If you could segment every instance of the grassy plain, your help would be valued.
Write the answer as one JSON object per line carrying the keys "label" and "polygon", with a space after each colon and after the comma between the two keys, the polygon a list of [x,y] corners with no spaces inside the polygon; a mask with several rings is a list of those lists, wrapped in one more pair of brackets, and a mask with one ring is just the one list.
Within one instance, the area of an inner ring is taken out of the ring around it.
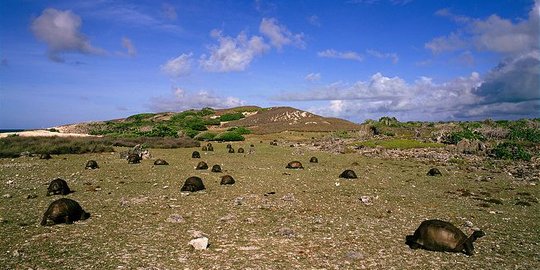
{"label": "grassy plain", "polygon": [[[234,148],[255,146],[255,154],[228,154],[223,143],[214,143],[215,152],[203,153],[200,148],[170,149],[149,149],[154,158],[164,158],[170,166],[153,166],[153,160],[143,160],[141,164],[129,164],[116,153],[58,155],[49,160],[27,157],[0,160],[0,267],[6,269],[299,269],[540,269],[540,188],[528,182],[518,181],[496,168],[471,168],[451,162],[438,164],[417,160],[398,160],[364,157],[357,153],[337,154],[303,151],[303,155],[290,146],[270,146],[266,137],[250,136],[247,141],[233,143]],[[422,220],[435,218],[450,221],[470,235],[471,229],[463,225],[467,220],[486,232],[486,236],[475,242],[475,256],[409,249],[404,243],[405,236],[413,233]],[[92,215],[90,219],[70,225],[40,226],[39,222],[49,203],[59,197],[45,197],[48,182],[57,177],[64,178],[75,192],[65,196],[76,200]],[[188,176],[201,176],[207,189],[203,192],[181,195],[180,187]],[[189,230],[200,230],[208,236],[211,246],[205,251],[194,251],[186,244],[192,239]],[[200,159],[209,165],[220,164],[224,172],[196,171],[194,167]],[[219,186],[219,179],[224,174],[231,174],[237,180],[234,186]],[[353,169],[360,178],[354,180],[344,180],[337,177],[345,169]],[[286,170],[285,165],[292,160],[299,160],[304,164],[305,170]],[[96,160],[101,168],[96,170],[84,170],[84,164],[91,159]],[[425,174],[432,167],[438,167],[444,175],[431,178]],[[173,214],[181,215],[185,221],[176,224],[166,220]],[[193,160],[190,153],[199,149],[203,158]],[[372,206],[361,203],[360,196],[369,196]],[[308,163],[310,156],[318,156],[319,164]],[[514,205],[518,201],[530,202],[530,206]]]}

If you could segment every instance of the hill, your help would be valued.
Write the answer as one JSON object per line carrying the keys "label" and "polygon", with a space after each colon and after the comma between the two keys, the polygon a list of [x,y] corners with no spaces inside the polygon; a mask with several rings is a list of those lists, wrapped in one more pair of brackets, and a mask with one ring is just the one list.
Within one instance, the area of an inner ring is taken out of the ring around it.
{"label": "hill", "polygon": [[158,137],[169,136],[181,136],[185,135],[193,137],[203,131],[209,130],[220,132],[236,127],[248,127],[253,133],[264,134],[280,132],[287,130],[291,131],[322,132],[339,131],[360,130],[362,126],[343,119],[322,117],[309,112],[289,107],[279,107],[263,108],[255,106],[244,106],[232,108],[215,110],[210,108],[205,108],[201,110],[190,110],[182,112],[143,113],[130,116],[126,118],[60,126],[54,128],[63,133],[71,133],[101,135],[117,135]]}
{"label": "hill", "polygon": [[241,119],[224,123],[220,126],[227,127],[231,127],[240,126],[247,127],[257,134],[275,133],[285,131],[327,132],[336,131],[344,131],[357,130],[362,129],[360,125],[353,123],[349,121],[337,118],[328,118],[290,107],[275,107],[257,111],[246,115],[246,117]]}

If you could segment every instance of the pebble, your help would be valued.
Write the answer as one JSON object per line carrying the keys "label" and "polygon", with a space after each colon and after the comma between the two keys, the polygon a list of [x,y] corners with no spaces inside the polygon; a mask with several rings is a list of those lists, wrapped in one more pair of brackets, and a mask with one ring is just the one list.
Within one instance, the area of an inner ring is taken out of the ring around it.
{"label": "pebble", "polygon": [[6,198],[12,198],[12,195],[10,194],[5,194],[1,197]]}
{"label": "pebble", "polygon": [[166,221],[172,223],[181,223],[185,222],[185,220],[181,215],[177,214],[171,214],[167,219]]}
{"label": "pebble", "polygon": [[360,252],[354,251],[348,251],[345,256],[347,259],[356,260],[362,260],[364,259],[364,255]]}
{"label": "pebble", "polygon": [[208,242],[209,242],[207,237],[198,237],[200,238],[192,239],[193,240],[189,241],[189,245],[190,245],[196,250],[204,250],[208,248]]}
{"label": "pebble", "polygon": [[463,224],[467,227],[472,228],[474,225],[471,221],[467,221]]}

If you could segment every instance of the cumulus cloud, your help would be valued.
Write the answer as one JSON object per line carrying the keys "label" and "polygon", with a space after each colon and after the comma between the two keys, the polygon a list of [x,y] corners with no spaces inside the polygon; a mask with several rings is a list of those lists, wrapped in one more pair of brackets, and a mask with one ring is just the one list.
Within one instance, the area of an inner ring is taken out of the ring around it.
{"label": "cumulus cloud", "polygon": [[376,50],[369,49],[365,51],[367,54],[377,58],[385,59],[388,58],[392,60],[392,63],[396,64],[399,60],[397,53],[386,53],[380,52]]}
{"label": "cumulus cloud", "polygon": [[340,52],[333,49],[326,49],[328,50],[321,51],[316,54],[320,57],[331,58],[350,60],[358,61],[362,61],[364,57],[360,54],[356,52],[350,51]]}
{"label": "cumulus cloud", "polygon": [[249,38],[243,31],[237,37],[223,36],[221,32],[217,30],[213,30],[210,35],[217,39],[220,45],[214,45],[209,47],[210,55],[203,54],[200,58],[199,64],[204,70],[214,72],[219,72],[242,71],[246,69],[256,56],[261,55],[267,51],[269,47],[260,36],[253,36]]}
{"label": "cumulus cloud", "polygon": [[[478,73],[474,72],[468,76],[456,78],[447,82],[437,83],[427,77],[422,77],[412,82],[408,82],[398,77],[388,77],[376,72],[368,81],[358,81],[351,84],[339,82],[301,93],[285,93],[275,98],[282,101],[327,101],[327,105],[309,108],[316,113],[329,116],[343,117],[359,121],[369,118],[376,119],[382,116],[391,115],[403,120],[457,120],[480,119],[491,117],[513,118],[538,116],[538,111],[533,109],[540,107],[539,91],[533,92],[534,86],[538,89],[538,80],[530,82],[522,93],[517,93],[518,98],[509,98],[517,90],[494,91],[492,86],[494,81],[501,76],[489,73],[484,80]],[[517,66],[525,66],[532,71],[534,67],[523,63],[513,63],[513,67],[506,67],[504,72],[498,70],[507,76],[515,71]],[[526,87],[522,83],[511,87],[519,88]],[[531,59],[522,59],[527,62]]]}
{"label": "cumulus cloud", "polygon": [[46,43],[48,48],[48,56],[52,61],[59,62],[65,62],[61,54],[68,53],[97,54],[105,53],[103,50],[92,46],[86,37],[80,31],[82,21],[80,17],[69,10],[63,11],[51,8],[48,8],[43,11],[41,15],[33,20],[31,26],[31,30],[36,38]]}
{"label": "cumulus cloud", "polygon": [[270,39],[270,43],[275,47],[279,49],[286,45],[294,45],[301,48],[305,47],[305,43],[303,40],[303,33],[298,34],[294,34],[289,31],[285,26],[280,24],[275,18],[263,18],[261,22],[259,27],[259,31],[266,37]]}
{"label": "cumulus cloud", "polygon": [[128,55],[133,56],[135,56],[137,53],[137,51],[131,40],[129,38],[123,37],[121,41],[122,47],[124,47],[127,51]]}
{"label": "cumulus cloud", "polygon": [[450,35],[435,38],[425,44],[425,47],[435,53],[473,48],[479,51],[487,51],[510,55],[516,55],[539,49],[540,45],[538,41],[540,38],[540,1],[536,1],[528,16],[527,20],[521,20],[514,23],[512,20],[502,18],[494,14],[483,20],[454,14],[447,9],[439,10],[435,14],[440,16],[447,17],[464,26],[457,31],[449,34]]}
{"label": "cumulus cloud", "polygon": [[186,54],[184,53],[179,56],[175,58],[171,59],[170,59],[164,64],[161,67],[162,72],[163,72],[173,78],[176,78],[189,74],[191,70],[192,60],[192,53]]}
{"label": "cumulus cloud", "polygon": [[505,102],[516,103],[535,100],[540,101],[540,52],[533,52],[516,58],[509,58],[502,62],[495,68],[488,73],[485,78],[485,82],[475,90],[475,94],[483,98],[483,102],[488,104]]}
{"label": "cumulus cloud", "polygon": [[167,3],[163,3],[165,4],[162,4],[162,10],[164,17],[170,20],[175,20],[177,19],[177,15],[176,8],[172,5]]}
{"label": "cumulus cloud", "polygon": [[319,81],[321,78],[321,77],[320,73],[309,73],[309,74],[305,76],[305,80],[311,82]]}
{"label": "cumulus cloud", "polygon": [[178,87],[174,87],[170,96],[164,97],[156,97],[151,100],[149,106],[151,110],[160,112],[161,111],[182,111],[190,109],[198,109],[206,107],[219,108],[227,108],[245,105],[245,101],[235,97],[222,97],[211,92],[203,90],[196,92],[192,92]]}

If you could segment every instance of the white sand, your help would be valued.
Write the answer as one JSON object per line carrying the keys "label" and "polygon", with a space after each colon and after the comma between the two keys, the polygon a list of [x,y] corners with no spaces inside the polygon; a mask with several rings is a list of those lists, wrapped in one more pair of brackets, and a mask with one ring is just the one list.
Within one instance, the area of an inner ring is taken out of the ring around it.
{"label": "white sand", "polygon": [[0,138],[3,138],[13,134],[16,134],[23,137],[55,137],[53,136],[62,137],[102,137],[100,136],[91,135],[87,134],[69,133],[52,132],[47,130],[33,130],[31,131],[12,132],[6,133],[0,133]]}

